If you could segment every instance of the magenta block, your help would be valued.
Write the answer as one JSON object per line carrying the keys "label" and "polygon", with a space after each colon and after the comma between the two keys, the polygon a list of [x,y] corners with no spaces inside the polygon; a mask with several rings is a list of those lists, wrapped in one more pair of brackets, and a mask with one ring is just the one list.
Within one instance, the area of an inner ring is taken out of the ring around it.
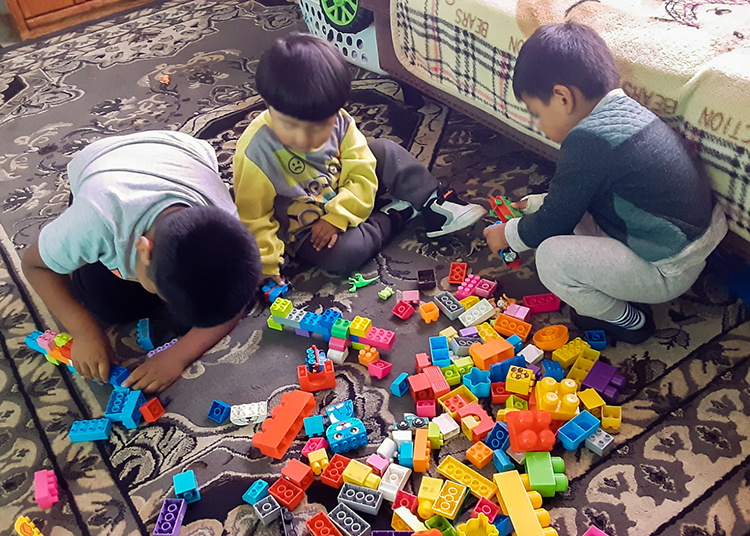
{"label": "magenta block", "polygon": [[523,299],[524,306],[528,307],[533,314],[556,311],[560,308],[560,301],[558,297],[553,294],[549,293],[545,294],[526,296]]}
{"label": "magenta block", "polygon": [[381,360],[377,360],[368,364],[368,373],[372,376],[376,378],[381,380],[385,378],[391,372],[392,368],[392,364],[388,362]]}
{"label": "magenta block", "polygon": [[416,412],[417,416],[431,419],[436,417],[437,410],[435,400],[419,400],[416,405]]}
{"label": "magenta block", "polygon": [[378,328],[372,327],[365,337],[359,337],[358,343],[368,345],[374,348],[387,351],[391,350],[395,341],[395,333],[391,331]]}
{"label": "magenta block", "polygon": [[306,457],[312,452],[320,449],[324,449],[328,447],[328,443],[326,439],[322,437],[316,437],[308,440],[308,441],[302,451],[302,455]]}
{"label": "magenta block", "polygon": [[350,341],[349,339],[342,339],[335,337],[331,337],[329,341],[329,349],[332,349],[343,352],[348,348]]}
{"label": "magenta block", "polygon": [[472,275],[467,277],[457,290],[456,295],[457,300],[461,300],[473,294],[474,294],[475,289],[480,280],[480,277],[476,275]]}
{"label": "magenta block", "polygon": [[496,282],[483,279],[480,279],[476,286],[474,290],[474,294],[480,297],[487,298],[491,298],[494,294],[497,287],[497,283]]}
{"label": "magenta block", "polygon": [[482,496],[476,504],[474,509],[471,513],[471,518],[477,518],[481,512],[483,514],[488,518],[489,523],[493,523],[497,515],[501,513],[501,509],[499,505],[493,503],[487,499]]}
{"label": "magenta block", "polygon": [[34,477],[35,497],[37,502],[41,508],[49,508],[58,501],[58,486],[56,476],[53,470],[43,470],[35,472]]}

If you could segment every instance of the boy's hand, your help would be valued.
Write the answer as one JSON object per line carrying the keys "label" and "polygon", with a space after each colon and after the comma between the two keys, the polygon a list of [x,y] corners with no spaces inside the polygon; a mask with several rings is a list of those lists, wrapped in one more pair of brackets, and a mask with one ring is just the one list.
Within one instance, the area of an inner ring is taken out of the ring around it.
{"label": "boy's hand", "polygon": [[519,210],[523,210],[527,208],[528,202],[526,199],[520,201],[511,203],[511,206]]}
{"label": "boy's hand", "polygon": [[311,228],[312,232],[311,239],[313,247],[318,251],[320,251],[325,247],[332,248],[336,242],[341,229],[339,229],[325,220],[319,219]]}
{"label": "boy's hand", "polygon": [[109,372],[110,366],[114,353],[110,343],[105,334],[100,331],[97,333],[90,333],[86,335],[77,334],[74,338],[74,342],[71,348],[71,359],[74,367],[78,373],[90,380],[95,380],[99,383],[107,383],[109,379]]}
{"label": "boy's hand", "polygon": [[494,255],[499,256],[499,251],[508,247],[509,245],[505,236],[505,223],[502,223],[489,226],[484,229],[483,234],[489,247]]}
{"label": "boy's hand", "polygon": [[285,283],[285,279],[280,275],[273,275],[275,276],[270,276],[273,281],[278,285],[284,285]]}
{"label": "boy's hand", "polygon": [[166,389],[180,377],[184,369],[183,362],[180,358],[179,360],[172,347],[156,354],[134,370],[130,375],[123,383],[123,387],[127,387],[134,390],[141,390],[145,394],[157,394],[162,392]]}

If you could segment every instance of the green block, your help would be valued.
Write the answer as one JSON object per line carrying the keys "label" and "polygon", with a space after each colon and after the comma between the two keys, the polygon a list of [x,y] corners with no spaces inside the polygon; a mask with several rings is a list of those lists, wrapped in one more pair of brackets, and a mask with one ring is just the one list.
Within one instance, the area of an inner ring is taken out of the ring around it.
{"label": "green block", "polygon": [[565,467],[564,460],[558,457],[552,457],[549,452],[527,452],[525,456],[524,463],[529,480],[529,485],[532,490],[539,492],[542,497],[553,497],[556,492],[564,492],[568,487],[568,479],[563,473]]}
{"label": "green block", "polygon": [[388,286],[378,292],[378,295],[382,300],[386,300],[391,297],[394,293],[394,292],[392,288]]}
{"label": "green block", "polygon": [[431,449],[436,450],[441,448],[444,441],[438,425],[431,421],[428,425],[428,439],[430,443]]}
{"label": "green block", "polygon": [[528,402],[525,400],[515,395],[511,395],[506,401],[506,409],[528,410]]}
{"label": "green block", "polygon": [[46,353],[44,355],[47,361],[54,364],[55,365],[60,365],[60,361],[57,360],[53,358]]}
{"label": "green block", "polygon": [[283,325],[280,324],[274,321],[272,316],[268,318],[267,323],[268,327],[275,330],[282,331],[283,331]]}
{"label": "green block", "polygon": [[454,364],[458,369],[458,370],[462,378],[466,374],[468,374],[474,366],[473,359],[469,356],[468,356],[455,360]]}
{"label": "green block", "polygon": [[60,332],[62,333],[57,334],[54,339],[56,346],[61,347],[71,340],[72,340],[72,336],[69,334],[64,332]]}
{"label": "green block", "polygon": [[[450,521],[443,517],[438,515],[434,515],[434,516],[423,522],[428,529],[436,529],[440,531],[443,536],[457,536],[457,533],[455,529],[451,524]],[[471,495],[469,492],[465,495]]]}
{"label": "green block", "polygon": [[272,315],[282,318],[286,318],[289,314],[293,308],[292,301],[282,298],[277,298],[271,306],[270,311]]}
{"label": "green block", "polygon": [[351,321],[342,318],[338,318],[333,325],[331,329],[331,336],[336,338],[345,339],[349,337],[349,328],[351,324]]}
{"label": "green block", "polygon": [[451,364],[451,365],[441,368],[441,371],[447,382],[449,386],[453,387],[461,384],[462,380],[461,375],[458,368],[455,364]]}
{"label": "green block", "polygon": [[364,349],[366,345],[361,343],[356,343],[352,342],[351,344],[353,349],[358,351]]}

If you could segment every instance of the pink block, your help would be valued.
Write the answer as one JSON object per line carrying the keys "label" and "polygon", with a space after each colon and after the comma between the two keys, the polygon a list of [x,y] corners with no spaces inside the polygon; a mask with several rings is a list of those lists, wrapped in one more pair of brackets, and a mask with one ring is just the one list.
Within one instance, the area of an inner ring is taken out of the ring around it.
{"label": "pink block", "polygon": [[431,419],[436,417],[436,404],[435,400],[419,400],[416,405],[416,412],[417,416]]}
{"label": "pink block", "polygon": [[526,296],[523,299],[524,306],[528,307],[533,314],[556,311],[560,308],[560,301],[558,297],[553,294],[549,293],[547,294],[542,294],[538,295]]}
{"label": "pink block", "polygon": [[366,461],[367,466],[371,467],[374,473],[379,476],[382,476],[390,464],[390,462],[376,453],[371,454]]}
{"label": "pink block", "polygon": [[54,339],[57,333],[47,330],[37,338],[37,344],[48,352],[49,352],[57,345],[54,343]]}
{"label": "pink block", "polygon": [[472,518],[477,518],[480,513],[483,513],[488,519],[489,523],[493,523],[496,517],[501,510],[500,506],[493,503],[487,499],[483,497],[481,497],[475,506],[474,510],[470,513]]}
{"label": "pink block", "polygon": [[608,536],[607,534],[595,527],[591,527],[582,535],[585,536]]}
{"label": "pink block", "polygon": [[320,449],[324,449],[328,447],[328,443],[326,439],[322,437],[316,437],[308,440],[308,441],[302,451],[302,455],[306,457],[312,452]]}
{"label": "pink block", "polygon": [[395,341],[395,333],[391,331],[378,328],[372,327],[366,337],[359,337],[358,343],[382,350],[390,351]]}
{"label": "pink block", "polygon": [[343,339],[332,337],[329,341],[329,349],[332,349],[343,352],[348,348],[351,339]]}
{"label": "pink block", "polygon": [[489,298],[493,296],[497,286],[497,282],[483,279],[480,279],[476,286],[474,290],[474,294],[480,297]]}
{"label": "pink block", "polygon": [[425,353],[420,353],[415,355],[416,369],[417,373],[422,373],[423,369],[432,365],[430,357]]}
{"label": "pink block", "polygon": [[402,300],[408,302],[415,304],[419,304],[420,300],[420,295],[419,290],[410,290],[402,292]]}
{"label": "pink block", "polygon": [[518,319],[522,321],[527,322],[530,315],[531,311],[528,307],[520,306],[516,304],[509,304],[504,313],[506,315]]}
{"label": "pink block", "polygon": [[42,470],[36,472],[34,476],[35,498],[41,508],[49,508],[58,501],[58,490],[57,479],[53,470]]}
{"label": "pink block", "polygon": [[480,280],[480,277],[476,275],[472,275],[467,277],[457,290],[456,295],[457,300],[461,300],[473,294],[474,294],[475,289]]}
{"label": "pink block", "polygon": [[391,372],[392,368],[392,364],[382,360],[378,360],[371,362],[368,366],[368,373],[372,376],[382,380],[384,378]]}

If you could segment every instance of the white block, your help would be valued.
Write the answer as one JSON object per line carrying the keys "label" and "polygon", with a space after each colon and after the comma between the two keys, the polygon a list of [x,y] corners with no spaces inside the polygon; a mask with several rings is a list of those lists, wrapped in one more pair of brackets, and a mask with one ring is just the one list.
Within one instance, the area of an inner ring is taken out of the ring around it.
{"label": "white block", "polygon": [[326,356],[330,360],[336,365],[342,365],[348,356],[349,348],[346,348],[343,352],[333,349],[328,349]]}
{"label": "white block", "polygon": [[380,482],[378,490],[382,492],[385,499],[391,502],[394,501],[398,492],[403,489],[412,471],[405,467],[395,464],[390,464]]}
{"label": "white block", "polygon": [[404,443],[413,441],[413,436],[411,430],[394,430],[392,433],[393,441],[399,446]]}
{"label": "white block", "polygon": [[376,453],[382,457],[387,460],[392,461],[396,455],[398,450],[398,446],[390,437],[386,437],[378,448]]}
{"label": "white block", "polygon": [[437,424],[443,437],[444,441],[446,441],[460,435],[460,427],[452,417],[447,413],[442,413],[432,420],[433,423]]}
{"label": "white block", "polygon": [[528,344],[518,355],[523,355],[527,364],[536,364],[543,360],[544,356],[544,351],[532,344]]}
{"label": "white block", "polygon": [[494,309],[487,299],[483,299],[475,305],[457,317],[465,327],[475,326],[491,318],[494,314]]}

